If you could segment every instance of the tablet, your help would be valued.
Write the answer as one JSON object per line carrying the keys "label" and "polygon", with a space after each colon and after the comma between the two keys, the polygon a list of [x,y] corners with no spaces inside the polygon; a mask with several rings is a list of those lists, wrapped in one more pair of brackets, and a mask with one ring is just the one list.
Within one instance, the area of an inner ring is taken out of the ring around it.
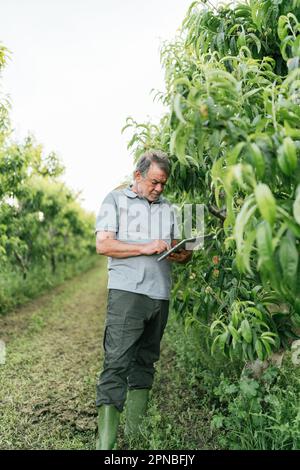
{"label": "tablet", "polygon": [[158,262],[164,259],[168,256],[173,252],[175,252],[180,248],[182,248],[184,244],[189,242],[192,243],[196,241],[197,239],[197,237],[193,237],[195,238],[189,238],[181,240],[180,242],[173,247],[158,258],[157,259]]}

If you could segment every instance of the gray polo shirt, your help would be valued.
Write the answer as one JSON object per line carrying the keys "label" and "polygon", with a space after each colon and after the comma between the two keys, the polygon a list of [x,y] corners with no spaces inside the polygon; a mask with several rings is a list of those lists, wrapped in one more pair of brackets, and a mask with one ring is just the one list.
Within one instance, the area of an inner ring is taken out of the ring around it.
{"label": "gray polo shirt", "polygon": [[[151,203],[145,198],[132,191],[131,186],[124,189],[112,190],[105,198],[97,215],[95,231],[111,231],[116,233],[116,239],[129,243],[144,243],[159,239],[164,240],[170,244],[171,240],[181,238],[175,209],[164,197],[160,196],[157,201]],[[147,295],[154,299],[169,299],[171,287],[171,263],[165,259],[160,262],[156,259],[161,255],[143,255],[124,258],[108,258],[108,288],[123,290]]]}

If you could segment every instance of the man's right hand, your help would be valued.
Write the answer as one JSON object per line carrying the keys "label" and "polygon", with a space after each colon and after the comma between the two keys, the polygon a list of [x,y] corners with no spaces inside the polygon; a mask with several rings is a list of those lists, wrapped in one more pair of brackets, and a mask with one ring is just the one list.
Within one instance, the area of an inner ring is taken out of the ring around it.
{"label": "man's right hand", "polygon": [[97,231],[96,247],[96,251],[98,254],[112,257],[117,258],[125,258],[133,256],[159,254],[166,250],[170,248],[166,242],[162,240],[155,240],[151,242],[147,243],[127,243],[116,239],[116,233],[109,231]]}
{"label": "man's right hand", "polygon": [[163,240],[154,240],[154,241],[147,243],[141,245],[141,255],[146,255],[159,254],[165,251],[170,249],[170,247],[168,243],[167,243]]}

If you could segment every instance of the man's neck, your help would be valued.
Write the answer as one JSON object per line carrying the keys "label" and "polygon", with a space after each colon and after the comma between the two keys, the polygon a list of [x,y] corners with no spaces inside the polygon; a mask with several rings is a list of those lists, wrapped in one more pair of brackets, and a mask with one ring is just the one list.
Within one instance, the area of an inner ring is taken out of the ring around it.
{"label": "man's neck", "polygon": [[136,184],[132,184],[131,186],[131,190],[137,194],[140,195],[135,185]]}
{"label": "man's neck", "polygon": [[134,183],[131,188],[131,190],[137,194],[142,198],[145,198],[151,206],[152,202],[153,201],[150,201],[146,198],[140,193]]}

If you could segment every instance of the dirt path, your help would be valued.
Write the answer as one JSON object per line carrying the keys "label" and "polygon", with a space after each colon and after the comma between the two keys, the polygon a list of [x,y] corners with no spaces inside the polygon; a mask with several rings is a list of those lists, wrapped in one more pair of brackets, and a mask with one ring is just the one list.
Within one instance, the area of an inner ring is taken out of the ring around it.
{"label": "dirt path", "polygon": [[101,259],[99,266],[73,279],[5,317],[0,318],[0,338],[6,342],[6,363],[0,367],[0,449],[94,449],[95,411],[95,382],[101,366],[102,344],[101,344],[106,302],[106,261]]}

